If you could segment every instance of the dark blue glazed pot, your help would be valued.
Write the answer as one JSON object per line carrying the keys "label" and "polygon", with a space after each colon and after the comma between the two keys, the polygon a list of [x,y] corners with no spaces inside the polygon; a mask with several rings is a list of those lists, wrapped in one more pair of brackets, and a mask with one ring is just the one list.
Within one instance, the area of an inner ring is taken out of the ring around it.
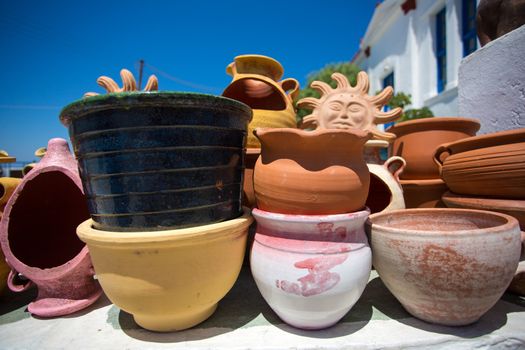
{"label": "dark blue glazed pot", "polygon": [[219,96],[174,92],[131,92],[95,96],[83,99],[67,106],[61,111],[60,121],[69,128],[69,133],[78,162],[84,189],[95,228],[112,231],[137,231],[170,229],[202,225],[232,219],[242,214],[241,204],[245,148],[247,127],[252,115],[251,108],[237,101]]}

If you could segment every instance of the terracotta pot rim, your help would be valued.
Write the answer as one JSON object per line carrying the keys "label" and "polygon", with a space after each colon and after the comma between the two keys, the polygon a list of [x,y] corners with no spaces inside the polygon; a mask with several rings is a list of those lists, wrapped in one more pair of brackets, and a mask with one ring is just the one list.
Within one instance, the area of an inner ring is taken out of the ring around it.
{"label": "terracotta pot rim", "polygon": [[249,114],[250,116],[247,121],[251,120],[252,110],[248,105],[233,99],[217,95],[188,92],[168,91],[154,91],[150,92],[138,91],[121,92],[98,95],[80,99],[65,106],[60,113],[59,119],[63,125],[68,126],[73,119],[78,119],[89,113],[97,111],[123,107],[127,108],[155,106],[162,104],[166,106],[188,106],[192,104],[200,108],[204,106],[212,107],[219,104],[222,108],[236,110]]}
{"label": "terracotta pot rim", "polygon": [[312,223],[324,221],[339,221],[351,219],[365,218],[370,215],[370,209],[366,207],[362,210],[348,213],[334,214],[305,215],[301,214],[286,214],[278,213],[262,210],[258,208],[253,208],[252,213],[255,217],[259,216],[268,219],[278,221],[283,221],[291,223]]}
{"label": "terracotta pot rim", "polygon": [[[517,143],[521,143],[525,142],[525,128],[518,129],[515,129],[474,136],[462,139],[441,145],[441,148],[445,148],[449,150],[454,154],[465,152],[476,149],[498,146]],[[482,143],[481,147],[478,143]],[[453,152],[457,149],[456,153]]]}
{"label": "terracotta pot rim", "polygon": [[373,134],[370,132],[355,128],[341,129],[317,129],[312,131],[294,128],[268,128],[260,127],[262,128],[257,128],[252,132],[257,136],[258,133],[263,134],[293,134],[306,139],[320,137],[324,136],[347,135],[354,135],[360,138],[370,138]]}
{"label": "terracotta pot rim", "polygon": [[434,179],[409,179],[411,180],[404,179],[400,179],[400,183],[402,186],[405,185],[426,186],[443,185],[445,185],[445,182],[440,178],[436,178]]}
{"label": "terracotta pot rim", "polygon": [[[488,210],[510,210],[514,211],[525,212],[525,199],[492,198],[480,196],[456,194],[450,191],[448,191],[443,194],[442,199],[445,204],[451,204],[463,206],[467,206],[473,209]],[[513,203],[517,206],[512,206]],[[484,202],[480,202],[481,199]]]}
{"label": "terracotta pot rim", "polygon": [[77,234],[81,240],[89,245],[121,247],[152,245],[192,245],[204,242],[211,242],[219,240],[231,239],[237,236],[241,236],[247,234],[247,230],[253,219],[248,208],[243,207],[243,215],[234,219],[206,225],[178,229],[155,231],[134,231],[130,232],[114,231],[107,231],[99,230],[94,228],[92,219],[86,220],[77,227]]}
{"label": "terracotta pot rim", "polygon": [[520,233],[519,224],[517,219],[509,215],[492,211],[475,209],[449,208],[414,208],[412,209],[402,209],[384,213],[378,213],[370,215],[367,221],[367,226],[371,226],[373,236],[374,231],[389,234],[399,234],[406,237],[410,236],[419,237],[422,235],[435,238],[443,236],[443,230],[428,230],[405,228],[395,228],[387,225],[374,223],[373,221],[387,216],[426,215],[430,214],[433,216],[444,214],[458,216],[462,216],[462,214],[473,215],[504,219],[505,223],[494,226],[483,228],[445,231],[452,234],[445,236],[457,239],[490,234],[500,234],[514,229]]}
{"label": "terracotta pot rim", "polygon": [[458,130],[460,125],[465,125],[469,127],[473,133],[477,132],[480,128],[481,125],[478,119],[461,117],[432,117],[428,118],[424,118],[406,121],[396,124],[386,130],[388,132],[394,133],[398,137],[415,131],[438,130]]}

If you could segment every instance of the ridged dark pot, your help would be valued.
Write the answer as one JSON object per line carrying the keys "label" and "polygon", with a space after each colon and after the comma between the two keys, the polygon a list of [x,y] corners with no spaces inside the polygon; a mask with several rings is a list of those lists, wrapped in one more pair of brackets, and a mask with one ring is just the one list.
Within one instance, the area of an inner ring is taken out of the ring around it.
{"label": "ridged dark pot", "polygon": [[242,214],[241,204],[246,133],[252,113],[250,107],[231,99],[209,95],[174,92],[129,92],[89,97],[66,106],[62,111],[60,117],[61,122],[68,127],[69,133],[78,162],[84,189],[95,228],[102,230],[127,231],[162,230],[202,225],[232,219]]}

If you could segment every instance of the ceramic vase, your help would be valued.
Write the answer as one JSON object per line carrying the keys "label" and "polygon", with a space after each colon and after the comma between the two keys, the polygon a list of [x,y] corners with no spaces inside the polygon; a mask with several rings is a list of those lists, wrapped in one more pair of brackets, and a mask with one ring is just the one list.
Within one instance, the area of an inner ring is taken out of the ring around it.
{"label": "ceramic vase", "polygon": [[278,213],[307,215],[336,214],[358,211],[364,208],[368,193],[370,180],[370,174],[363,156],[363,146],[370,137],[371,133],[356,129],[339,130],[323,129],[312,131],[285,128],[279,129],[267,129],[263,128],[254,130],[261,143],[261,154],[254,168],[254,190],[258,209]]}
{"label": "ceramic vase", "polygon": [[[16,178],[6,177],[2,177],[0,180],[0,219],[2,218],[3,212],[6,204],[9,199],[16,188],[20,183],[22,179]],[[4,254],[0,250],[0,292],[6,289],[7,283],[7,277],[9,273],[10,269],[6,263]]]}
{"label": "ceramic vase", "polygon": [[387,287],[409,313],[427,322],[453,326],[470,324],[476,321],[498,301],[513,278],[520,258],[521,242],[519,225],[516,219],[504,214],[486,211],[461,209],[406,209],[392,212],[371,215],[368,228],[370,232],[374,266],[380,277]]}
{"label": "ceramic vase", "polygon": [[385,212],[400,209],[405,209],[405,202],[402,188],[399,182],[399,176],[404,170],[406,163],[403,158],[395,156],[385,161],[383,165],[367,163],[370,173],[370,183],[368,196],[366,201],[366,205],[371,211],[371,213]]}
{"label": "ceramic vase", "polygon": [[108,298],[117,306],[133,316],[138,325],[149,330],[163,332],[182,330],[193,326],[206,320],[215,310],[220,299],[224,297],[236,281],[242,265],[248,227],[253,220],[246,208],[242,217],[218,223],[182,229],[142,232],[117,232],[103,231],[93,228],[93,220],[87,220],[78,227],[77,232],[80,238],[87,243],[92,256],[94,267],[101,285]]}
{"label": "ceramic vase", "polygon": [[[27,306],[30,313],[43,317],[51,317],[69,314],[84,308],[96,301],[103,291],[93,277],[94,273],[87,247],[79,240],[75,233],[77,225],[90,217],[82,189],[76,161],[70,153],[66,139],[51,139],[48,144],[48,153],[24,178],[13,193],[6,206],[0,226],[0,243],[8,264],[11,268],[7,282],[10,289],[17,292],[25,290],[34,284],[38,289],[38,297]],[[28,280],[23,281],[18,278],[20,273]]]}
{"label": "ceramic vase", "polygon": [[444,143],[450,142],[469,137],[474,136],[480,127],[479,121],[475,119],[454,117],[435,117],[431,118],[417,119],[399,123],[388,129],[387,131],[396,135],[397,137],[392,144],[390,154],[403,157],[407,161],[407,166],[400,179],[407,180],[435,179],[440,177],[439,170],[433,160],[433,156],[438,146]]}
{"label": "ceramic vase", "polygon": [[291,78],[280,80],[284,72],[283,68],[279,62],[269,57],[260,55],[242,55],[236,57],[232,63],[227,67],[227,73],[233,77],[232,82],[227,86],[222,95],[245,103],[253,109],[253,118],[249,125],[247,145],[248,148],[260,148],[259,140],[253,135],[253,130],[259,127],[282,128],[296,128],[296,113],[292,102],[298,92],[299,84],[296,80]]}
{"label": "ceramic vase", "polygon": [[250,258],[251,271],[259,290],[266,301],[281,319],[292,326],[303,329],[322,329],[337,323],[352,307],[360,297],[368,281],[371,269],[371,251],[364,230],[364,224],[369,214],[368,210],[345,214],[329,215],[293,215],[273,213],[254,208],[252,213],[257,223],[257,228]]}
{"label": "ceramic vase", "polygon": [[499,198],[525,199],[525,128],[476,136],[442,145],[436,150],[434,159],[440,170],[441,176],[451,191],[458,194],[484,196]]}
{"label": "ceramic vase", "polygon": [[92,219],[97,229],[112,231],[151,231],[202,225],[231,219],[242,215],[241,203],[243,179],[243,164],[247,125],[251,117],[251,108],[239,102],[222,97],[198,94],[170,92],[128,92],[89,97],[65,107],[60,116],[62,123],[67,126],[78,161]]}

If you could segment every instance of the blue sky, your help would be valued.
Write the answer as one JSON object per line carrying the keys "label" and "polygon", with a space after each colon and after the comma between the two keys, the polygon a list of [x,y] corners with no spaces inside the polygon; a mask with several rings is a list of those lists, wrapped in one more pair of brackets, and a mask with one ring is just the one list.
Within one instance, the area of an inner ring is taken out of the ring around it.
{"label": "blue sky", "polygon": [[58,120],[61,108],[78,99],[87,91],[104,92],[96,83],[97,76],[108,75],[120,83],[119,70],[127,67],[138,77],[138,61],[144,58],[146,65],[144,72],[146,77],[154,73],[158,76],[160,90],[187,91],[221,94],[231,79],[224,70],[235,56],[243,54],[261,54],[271,56],[282,63],[286,77],[296,78],[304,86],[308,73],[319,69],[328,63],[349,61],[357,50],[359,43],[372,16],[376,0],[352,1],[345,0],[301,1],[179,1],[175,0],[129,1],[20,0],[14,1],[0,0],[0,147],[20,161],[34,160],[34,150],[47,144],[47,140],[53,137],[68,138],[67,130]]}

